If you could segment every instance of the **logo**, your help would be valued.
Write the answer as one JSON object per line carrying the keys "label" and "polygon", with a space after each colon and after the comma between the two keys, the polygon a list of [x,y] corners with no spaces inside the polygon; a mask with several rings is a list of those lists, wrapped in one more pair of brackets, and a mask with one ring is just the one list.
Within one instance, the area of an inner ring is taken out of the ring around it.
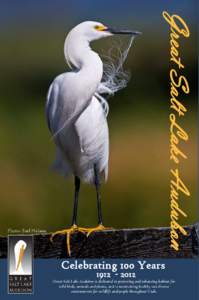
{"label": "logo", "polygon": [[23,235],[21,236],[8,236],[8,294],[33,294],[33,237],[29,235]]}

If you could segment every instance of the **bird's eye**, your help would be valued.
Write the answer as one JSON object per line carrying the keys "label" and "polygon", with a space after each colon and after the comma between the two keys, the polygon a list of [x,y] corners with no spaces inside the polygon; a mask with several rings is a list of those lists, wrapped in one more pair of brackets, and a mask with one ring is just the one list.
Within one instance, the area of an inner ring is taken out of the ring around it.
{"label": "bird's eye", "polygon": [[96,25],[95,28],[97,31],[104,31],[108,28],[106,26],[102,25]]}

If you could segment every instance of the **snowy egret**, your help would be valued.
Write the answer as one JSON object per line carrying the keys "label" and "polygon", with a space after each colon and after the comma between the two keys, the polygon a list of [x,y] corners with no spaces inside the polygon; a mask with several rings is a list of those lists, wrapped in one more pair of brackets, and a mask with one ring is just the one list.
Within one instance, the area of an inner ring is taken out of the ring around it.
{"label": "snowy egret", "polygon": [[[50,86],[47,97],[46,108],[46,114],[49,129],[53,137],[56,147],[56,159],[53,167],[66,176],[73,174],[75,187],[73,215],[71,228],[58,231],[51,236],[51,241],[56,234],[66,234],[68,254],[70,255],[70,236],[74,231],[79,231],[88,235],[95,231],[105,230],[102,220],[102,216],[100,190],[100,183],[107,180],[108,172],[109,146],[109,136],[106,116],[108,112],[108,104],[102,94],[110,94],[119,89],[110,75],[106,83],[102,81],[103,72],[103,63],[98,54],[89,47],[90,42],[116,34],[127,34],[135,37],[140,32],[128,30],[117,30],[106,26],[99,22],[85,21],[72,29],[66,38],[64,46],[64,53],[66,61],[72,70],[56,77]],[[94,184],[96,189],[98,216],[98,226],[94,228],[85,228],[77,226],[77,217],[78,199],[81,179],[87,183]]]}

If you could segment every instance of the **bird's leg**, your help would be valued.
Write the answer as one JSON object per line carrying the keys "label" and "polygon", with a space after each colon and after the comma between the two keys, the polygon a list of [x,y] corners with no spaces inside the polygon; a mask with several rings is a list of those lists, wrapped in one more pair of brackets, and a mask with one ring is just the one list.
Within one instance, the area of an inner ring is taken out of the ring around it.
{"label": "bird's leg", "polygon": [[98,216],[98,225],[102,225],[102,216],[101,201],[100,186],[99,175],[95,164],[94,166],[95,182],[96,194],[97,198],[97,202]]}
{"label": "bird's leg", "polygon": [[75,186],[74,203],[73,213],[72,224],[70,228],[57,231],[51,235],[51,241],[53,241],[54,236],[55,236],[59,234],[64,235],[65,233],[66,237],[67,250],[70,257],[71,255],[70,238],[72,233],[79,231],[85,233],[85,231],[83,228],[79,228],[77,225],[77,215],[78,201],[80,186],[80,181],[79,177],[75,176],[75,181],[74,179]]}
{"label": "bird's leg", "polygon": [[95,184],[97,200],[98,219],[98,226],[93,228],[88,228],[84,230],[87,232],[87,236],[89,236],[92,232],[99,231],[108,230],[113,228],[107,228],[103,226],[102,217],[101,201],[100,186],[99,174],[97,168],[96,163],[94,166]]}
{"label": "bird's leg", "polygon": [[73,227],[77,226],[77,215],[78,201],[79,195],[80,185],[80,181],[79,177],[75,176],[75,189],[74,202],[73,215],[72,222],[72,226],[75,226]]}
{"label": "bird's leg", "polygon": [[76,175],[75,178],[75,186],[74,203],[72,225],[69,229],[64,229],[56,232],[52,234],[50,240],[53,241],[54,236],[59,235],[57,234],[66,235],[66,240],[68,255],[71,256],[70,238],[73,233],[78,231],[88,235],[87,236],[87,237],[92,233],[96,231],[101,231],[111,229],[113,228],[107,228],[103,226],[102,221],[101,199],[100,190],[100,185],[99,176],[96,165],[94,165],[95,184],[96,190],[97,199],[98,217],[98,226],[93,228],[89,228],[79,227],[77,225],[77,217],[78,199],[80,187],[80,180]]}

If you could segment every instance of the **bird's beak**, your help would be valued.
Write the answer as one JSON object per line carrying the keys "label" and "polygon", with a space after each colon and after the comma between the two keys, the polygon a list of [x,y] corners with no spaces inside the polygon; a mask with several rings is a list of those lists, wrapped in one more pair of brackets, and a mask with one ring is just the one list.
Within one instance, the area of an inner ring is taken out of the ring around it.
{"label": "bird's beak", "polygon": [[142,33],[138,31],[126,30],[120,30],[113,28],[107,27],[106,30],[107,31],[113,34],[125,34],[132,35],[136,36],[142,34]]}

